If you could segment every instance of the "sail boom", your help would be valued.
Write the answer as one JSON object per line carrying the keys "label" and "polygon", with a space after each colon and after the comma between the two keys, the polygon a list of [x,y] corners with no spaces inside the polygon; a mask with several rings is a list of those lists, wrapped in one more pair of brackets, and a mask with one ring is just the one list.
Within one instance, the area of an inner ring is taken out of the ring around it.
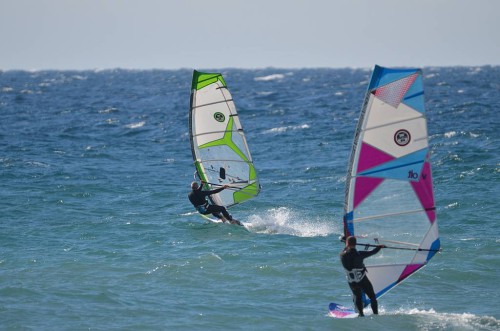
{"label": "sail boom", "polygon": [[420,244],[416,244],[407,242],[396,241],[392,240],[388,240],[384,239],[384,243],[385,242],[393,244],[396,244],[410,246],[418,247],[419,245]]}

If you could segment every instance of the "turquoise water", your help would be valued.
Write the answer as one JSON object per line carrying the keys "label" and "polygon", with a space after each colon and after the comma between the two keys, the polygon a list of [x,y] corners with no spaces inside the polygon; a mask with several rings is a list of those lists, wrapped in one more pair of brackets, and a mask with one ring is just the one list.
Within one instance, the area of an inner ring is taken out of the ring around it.
{"label": "turquoise water", "polygon": [[429,265],[380,299],[382,316],[340,321],[326,316],[329,301],[350,305],[350,294],[338,257],[346,170],[355,126],[371,71],[360,69],[247,70],[229,69],[222,72],[235,100],[263,188],[260,197],[230,210],[248,229],[207,223],[193,211],[186,197],[193,174],[188,128],[188,116],[191,70],[163,71],[0,71],[0,329],[41,330],[423,330],[500,330],[499,290],[496,284],[500,274],[500,227],[499,223],[500,135],[500,67],[423,68],[437,208],[443,252],[432,259]]}

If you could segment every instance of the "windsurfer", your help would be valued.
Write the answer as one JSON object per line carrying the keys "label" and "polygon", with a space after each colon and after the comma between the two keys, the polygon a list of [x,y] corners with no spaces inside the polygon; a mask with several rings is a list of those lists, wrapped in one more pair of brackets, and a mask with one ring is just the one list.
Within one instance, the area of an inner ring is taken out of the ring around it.
{"label": "windsurfer", "polygon": [[203,185],[205,182],[201,181],[201,184],[198,184],[195,180],[191,184],[192,191],[189,193],[188,197],[191,202],[200,214],[208,214],[212,213],[213,216],[220,219],[224,222],[228,221],[232,224],[243,225],[238,221],[233,219],[224,206],[220,206],[215,204],[209,204],[205,197],[218,193],[228,187],[228,185],[225,185],[220,188],[213,190],[203,191]]}
{"label": "windsurfer", "polygon": [[386,245],[379,245],[374,249],[370,251],[357,251],[356,246],[357,242],[355,237],[351,236],[346,239],[346,247],[340,254],[341,261],[346,273],[347,280],[353,294],[353,297],[359,316],[364,316],[363,311],[364,307],[362,297],[363,292],[369,297],[373,314],[378,314],[378,305],[372,284],[366,275],[366,268],[363,262],[364,259],[378,253]]}

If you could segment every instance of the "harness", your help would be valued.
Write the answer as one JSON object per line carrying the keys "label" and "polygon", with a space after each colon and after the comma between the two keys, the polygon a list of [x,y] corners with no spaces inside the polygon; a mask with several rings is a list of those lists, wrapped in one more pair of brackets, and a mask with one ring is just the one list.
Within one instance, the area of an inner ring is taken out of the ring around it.
{"label": "harness", "polygon": [[365,277],[366,273],[366,268],[354,268],[351,270],[344,269],[346,274],[347,281],[350,283],[358,283]]}
{"label": "harness", "polygon": [[201,205],[195,206],[196,210],[201,214],[203,214],[207,213],[207,209],[209,205],[207,201],[205,204]]}

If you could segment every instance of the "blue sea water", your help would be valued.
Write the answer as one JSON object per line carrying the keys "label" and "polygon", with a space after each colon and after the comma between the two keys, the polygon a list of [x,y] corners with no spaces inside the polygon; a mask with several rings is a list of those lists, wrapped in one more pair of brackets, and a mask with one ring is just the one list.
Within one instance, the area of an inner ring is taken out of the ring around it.
{"label": "blue sea water", "polygon": [[432,259],[429,265],[380,299],[381,316],[344,320],[329,318],[326,309],[331,301],[350,305],[350,293],[339,260],[342,210],[347,162],[356,125],[371,69],[229,69],[221,70],[234,98],[263,188],[260,197],[230,210],[235,217],[248,224],[248,230],[234,226],[208,224],[194,212],[186,197],[194,173],[187,125],[192,70],[162,71],[105,70],[99,71],[0,71],[0,330],[444,330],[499,330],[500,228],[499,222],[500,172],[500,67],[423,68],[437,208],[443,252]]}

